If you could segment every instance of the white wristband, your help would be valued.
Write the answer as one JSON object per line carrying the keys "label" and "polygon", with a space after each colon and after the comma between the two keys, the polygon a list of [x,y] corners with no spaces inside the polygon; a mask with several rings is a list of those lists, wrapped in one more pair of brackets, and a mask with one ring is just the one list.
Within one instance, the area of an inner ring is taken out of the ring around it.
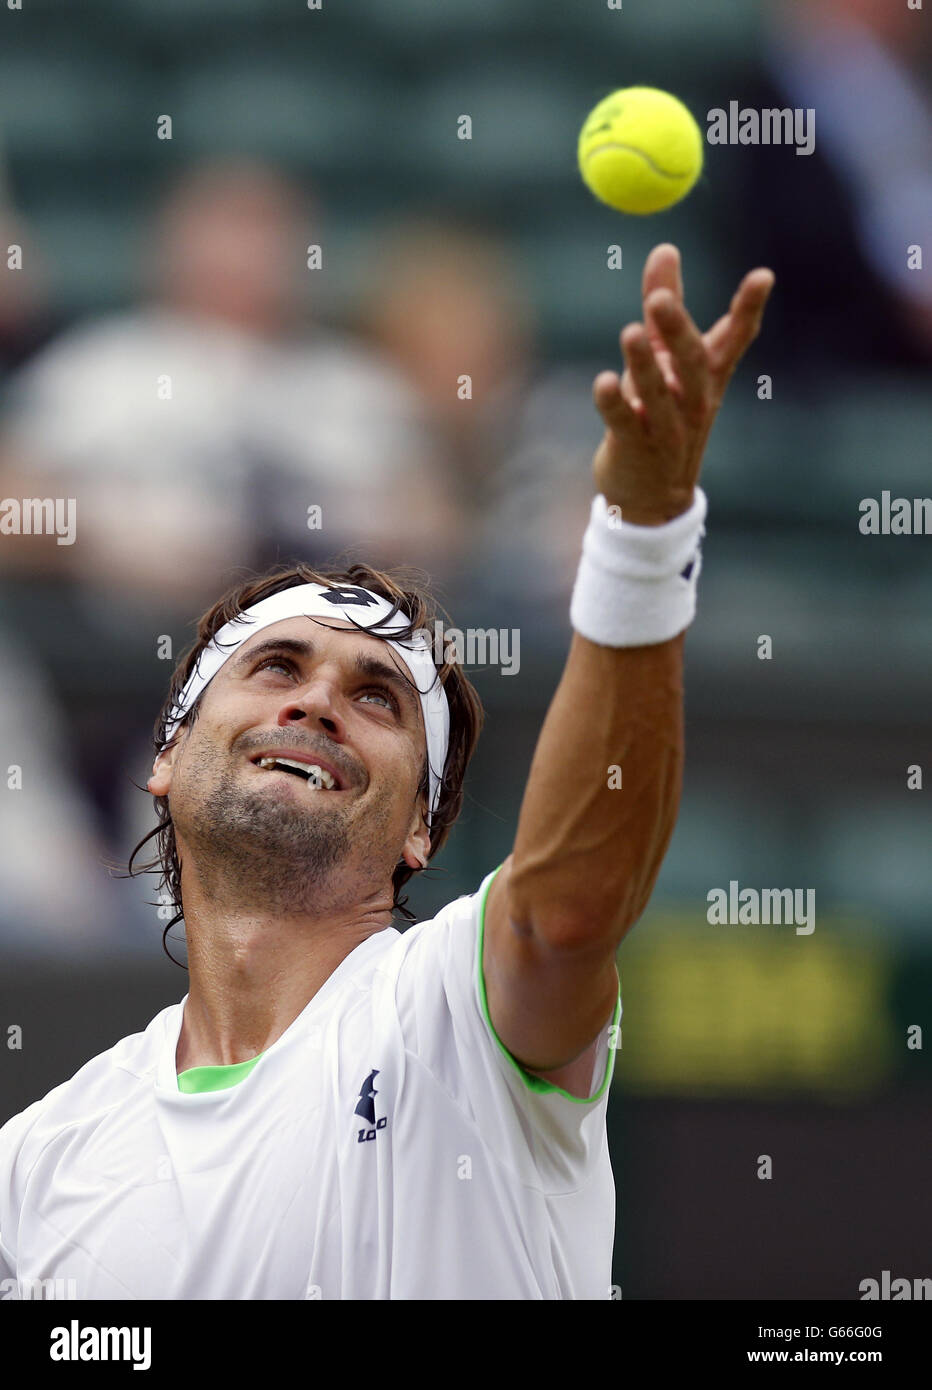
{"label": "white wristband", "polygon": [[662,526],[642,526],[625,522],[600,493],[594,497],[570,607],[570,617],[573,628],[597,644],[622,647],[658,644],[675,636],[691,624],[696,610],[696,589],[701,566],[700,539],[705,533],[707,498],[697,485],[690,509]]}

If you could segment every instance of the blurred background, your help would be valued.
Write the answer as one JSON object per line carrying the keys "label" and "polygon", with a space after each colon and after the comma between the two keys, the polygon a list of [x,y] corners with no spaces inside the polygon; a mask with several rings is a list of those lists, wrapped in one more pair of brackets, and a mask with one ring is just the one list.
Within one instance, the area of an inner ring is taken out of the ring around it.
{"label": "blurred background", "polygon": [[[932,997],[932,570],[929,537],[860,534],[861,499],[929,495],[932,279],[907,259],[932,226],[932,69],[927,15],[877,0],[574,3],[551,0],[348,0],[313,12],[294,0],[34,0],[0,18],[0,498],[75,498],[77,542],[0,532],[0,1028],[23,1027],[22,1050],[0,1049],[0,1123],[186,992],[186,973],[163,955],[157,877],[125,881],[113,873],[155,819],[146,792],[153,721],[197,617],[247,567],[340,555],[425,569],[454,625],[520,629],[520,672],[467,668],[488,711],[460,825],[409,901],[421,918],[477,884],[509,852],[534,743],[569,645],[568,602],[591,495],[590,460],[601,433],[590,395],[596,372],[620,366],[618,332],[640,314],[639,277],[650,246],[671,239],[682,249],[688,305],[703,329],[722,313],[743,272],[764,263],[778,276],[765,327],[733,383],[702,473],[710,503],[699,611],[687,643],[687,770],[679,824],[650,907],[619,953],[625,1014],[608,1122],[618,1194],[615,1278],[626,1298],[856,1298],[862,1278],[929,1276],[930,1052],[907,1042]],[[588,110],[611,89],[638,83],[673,89],[704,123],[713,106],[814,108],[816,147],[707,146],[704,177],[685,204],[649,219],[623,217],[595,202],[576,175],[576,137]],[[708,925],[706,894],[730,883],[815,891],[816,929]],[[773,1179],[758,1180],[758,1156],[772,1156]],[[759,636],[772,637],[773,659],[758,660]],[[472,376],[472,400],[456,395],[461,374]]]}

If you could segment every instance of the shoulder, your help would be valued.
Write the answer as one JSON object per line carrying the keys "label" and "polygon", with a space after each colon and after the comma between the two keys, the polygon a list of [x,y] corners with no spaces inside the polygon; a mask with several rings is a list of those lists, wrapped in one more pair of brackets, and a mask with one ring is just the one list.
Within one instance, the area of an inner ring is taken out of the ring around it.
{"label": "shoulder", "polygon": [[125,352],[137,350],[151,334],[147,317],[138,310],[84,319],[67,326],[39,353],[10,378],[9,387],[14,396],[19,387],[31,389],[48,386],[68,386],[68,372],[85,363],[121,361]]}
{"label": "shoulder", "polygon": [[[537,1182],[549,1193],[575,1191],[594,1174],[606,1156],[605,1118],[615,1055],[605,1028],[574,1074],[540,1075],[529,1071],[510,1053],[496,1033],[488,1009],[481,959],[486,910],[503,866],[499,865],[483,878],[476,891],[453,900],[433,918],[407,930],[390,956],[393,1012],[398,1021],[405,1049],[467,1116],[500,1160],[527,1173],[530,1162]],[[566,1088],[570,1080],[581,1094]]]}
{"label": "shoulder", "polygon": [[472,979],[484,914],[490,888],[502,866],[498,866],[485,876],[476,890],[453,899],[433,916],[410,927],[401,934],[395,948],[385,959],[382,969],[391,970],[402,982],[409,982],[420,976],[436,985],[443,970],[463,973],[467,979]]}
{"label": "shoulder", "polygon": [[373,1017],[399,1031],[406,1049],[432,1070],[452,1067],[451,1050],[459,1053],[476,1045],[481,1020],[474,997],[477,954],[483,907],[495,870],[484,878],[476,891],[452,899],[432,917],[421,921],[401,932],[383,933],[393,938],[372,960],[372,970],[366,981]]}
{"label": "shoulder", "polygon": [[136,1088],[154,1076],[165,1031],[182,1005],[176,1004],[161,1011],[142,1032],[129,1035],[82,1065],[72,1077],[58,1085],[0,1127],[0,1175],[19,1159],[28,1160],[37,1156],[49,1141],[73,1126],[96,1122],[100,1116],[117,1106]]}

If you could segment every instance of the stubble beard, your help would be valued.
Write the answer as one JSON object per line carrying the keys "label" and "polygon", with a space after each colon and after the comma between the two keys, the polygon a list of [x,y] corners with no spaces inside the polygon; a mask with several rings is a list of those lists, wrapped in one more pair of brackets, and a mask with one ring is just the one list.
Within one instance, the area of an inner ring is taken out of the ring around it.
{"label": "stubble beard", "polygon": [[[228,769],[197,807],[183,833],[195,857],[202,888],[217,901],[235,901],[240,908],[252,906],[264,914],[287,915],[314,913],[354,901],[361,886],[351,881],[362,838],[373,845],[373,863],[380,863],[385,854],[385,840],[378,831],[388,832],[390,813],[387,790],[371,807],[364,829],[352,825],[352,807],[326,804],[330,792],[310,789],[300,782],[296,789],[275,785],[290,774],[268,774],[269,784],[246,789],[233,771]],[[304,809],[301,804],[302,795],[311,803]]]}

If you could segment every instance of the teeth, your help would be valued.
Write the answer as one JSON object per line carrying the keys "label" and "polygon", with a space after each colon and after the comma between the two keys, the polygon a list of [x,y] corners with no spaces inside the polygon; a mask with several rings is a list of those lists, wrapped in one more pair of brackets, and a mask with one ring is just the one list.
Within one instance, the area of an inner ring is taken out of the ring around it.
{"label": "teeth", "polygon": [[336,782],[331,773],[317,765],[312,765],[290,758],[277,758],[269,756],[258,759],[258,766],[267,769],[274,769],[278,767],[286,767],[293,768],[306,776],[309,784],[317,788],[330,789],[336,788]]}
{"label": "teeth", "polygon": [[305,763],[304,767],[308,772],[308,779],[311,784],[326,789],[334,789],[336,785],[335,780],[329,772],[313,764],[309,769]]}

